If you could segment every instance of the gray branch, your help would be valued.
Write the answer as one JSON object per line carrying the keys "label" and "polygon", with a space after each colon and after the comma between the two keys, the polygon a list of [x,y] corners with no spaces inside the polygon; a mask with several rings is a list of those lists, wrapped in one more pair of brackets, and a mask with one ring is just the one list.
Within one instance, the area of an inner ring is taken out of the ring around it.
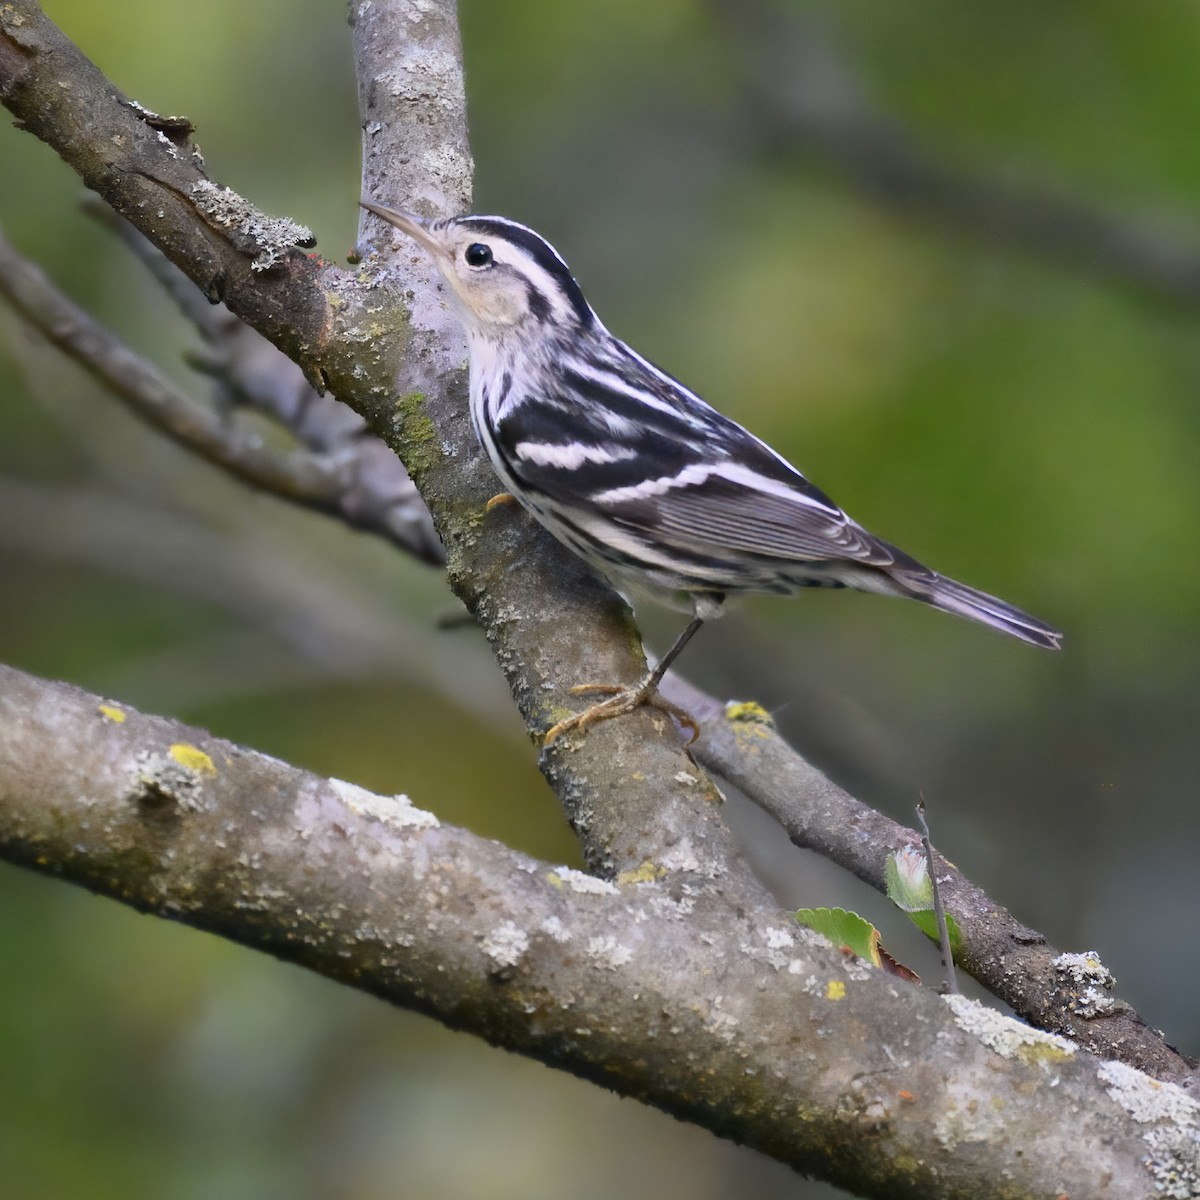
{"label": "gray branch", "polygon": [[348,486],[332,461],[306,452],[285,453],[265,447],[259,438],[220,419],[216,413],[188,397],[150,363],[138,355],[60,292],[39,268],[18,254],[0,232],[0,292],[23,319],[82,367],[145,422],[242,481],[303,506],[343,516],[342,501]]}
{"label": "gray branch", "polygon": [[[1032,1025],[1070,1037],[1093,1053],[1126,1062],[1160,1078],[1180,1082],[1193,1076],[1197,1061],[1175,1050],[1113,991],[1115,980],[1098,959],[1062,952],[1039,933],[1023,925],[939,854],[938,877],[947,910],[954,916],[961,938],[958,964]],[[920,846],[920,836],[854,798],[809,763],[779,736],[769,716],[757,704],[725,705],[673,674],[664,685],[670,697],[698,717],[702,733],[693,750],[698,763],[739,789],[780,823],[796,846],[818,852],[881,892],[886,892],[885,865],[891,852],[905,846]]]}
{"label": "gray branch", "polygon": [[[529,728],[539,736],[566,714],[570,686],[600,679],[627,685],[638,679],[646,667],[627,607],[579,561],[520,511],[484,508],[497,485],[466,420],[465,342],[460,327],[442,300],[433,263],[372,217],[365,217],[360,246],[375,245],[364,266],[392,288],[367,297],[369,319],[401,334],[371,353],[384,353],[393,398],[384,410],[361,410],[398,451],[430,508],[447,552],[449,582],[485,630]],[[696,788],[693,767],[671,723],[661,714],[646,711],[589,730],[585,738],[557,740],[539,762],[563,803],[591,866],[607,873],[688,863],[754,905],[771,905],[771,899],[748,870],[715,806],[716,793],[707,782]],[[454,4],[354,3],[351,8],[364,138],[363,193],[383,203],[429,213],[455,213],[469,210],[471,162],[467,145],[461,52]]]}
{"label": "gray branch", "polygon": [[[363,418],[329,394],[319,395],[293,361],[223,305],[210,305],[187,278],[135,228],[97,200],[86,204],[87,213],[113,229],[174,301],[204,341],[204,351],[188,356],[191,365],[211,378],[214,386],[213,407],[222,419],[217,427],[222,443],[243,439],[233,419],[239,409],[251,410],[281,428],[312,453],[290,457],[308,461],[336,479],[334,495],[318,494],[312,506],[338,517],[357,530],[377,534],[426,563],[443,566],[445,556],[428,510],[398,457],[369,430]],[[254,475],[251,463],[206,455],[212,461],[257,488],[292,500],[287,488],[281,490],[270,473]],[[168,425],[161,430],[186,447],[205,455],[205,446],[192,444],[190,422],[180,430]],[[31,316],[30,320],[53,340],[53,328]],[[134,412],[145,416],[140,405],[134,404]]]}
{"label": "gray branch", "polygon": [[[783,920],[738,857],[709,785],[697,777],[672,730],[650,713],[610,724],[544,756],[543,767],[571,813],[592,864],[620,876],[618,885],[553,868],[439,823],[401,797],[381,798],[66,687],[0,668],[0,855],[273,953],[644,1100],[865,1194],[920,1197],[1198,1194],[1198,1107],[1182,1093],[957,998],[951,1003],[845,958]],[[381,243],[364,276],[316,264],[288,248],[304,235],[212,185],[175,138],[118,94],[29,1],[0,6],[0,99],[212,296],[282,347],[315,383],[345,397],[405,460],[446,545],[450,578],[491,641],[531,731],[556,720],[565,687],[602,674],[620,683],[639,674],[625,609],[567,553],[516,513],[484,511],[493,484],[464,420],[463,350],[422,262]],[[470,174],[454,7],[447,2],[376,3],[351,6],[362,87],[368,193],[384,201],[440,212],[465,207]]]}
{"label": "gray branch", "polygon": [[376,795],[97,696],[0,667],[0,855],[151,912],[218,933],[632,1096],[866,1195],[897,1197],[1151,1197],[1165,1180],[1193,1187],[1200,1155],[1200,1106],[1179,1091],[957,997],[948,1001],[835,953],[827,944],[772,913],[747,909],[681,874],[618,885],[538,861],[439,821],[405,797]]}
{"label": "gray branch", "polygon": [[[30,0],[0,7],[0,98],[24,127],[53,147],[113,208],[143,232],[208,295],[270,339],[302,367],[308,380],[347,401],[402,459],[428,505],[447,553],[449,580],[485,630],[530,730],[538,735],[565,714],[570,686],[599,677],[631,683],[644,668],[627,609],[567,551],[516,513],[484,511],[495,484],[469,433],[461,335],[452,329],[422,264],[387,242],[353,274],[318,262],[290,247],[305,241],[306,230],[271,217],[204,177],[202,165],[100,74]],[[596,729],[575,745],[561,738],[541,764],[572,818],[591,865],[609,872],[686,863],[751,907],[771,906],[770,898],[746,867],[714,805],[713,789],[691,784],[695,774],[673,728],[646,712]],[[363,4],[351,6],[364,117],[366,190],[380,198],[409,207],[463,207],[470,173],[457,26],[451,2]]]}

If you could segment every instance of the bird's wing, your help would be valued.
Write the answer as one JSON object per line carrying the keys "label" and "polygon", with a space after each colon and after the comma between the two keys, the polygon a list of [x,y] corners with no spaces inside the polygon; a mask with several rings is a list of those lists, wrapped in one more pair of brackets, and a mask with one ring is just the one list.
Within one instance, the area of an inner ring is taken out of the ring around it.
{"label": "bird's wing", "polygon": [[779,561],[843,560],[884,569],[899,563],[919,569],[920,565],[862,528],[798,471],[741,426],[717,412],[675,380],[621,346],[622,359],[563,368],[556,389],[522,397],[497,425],[496,447],[513,479],[532,497],[544,496],[564,515],[573,510],[582,517],[605,517],[632,534],[691,552],[731,551]]}
{"label": "bird's wing", "polygon": [[780,479],[778,470],[766,475],[740,455],[737,459],[699,460],[674,475],[645,483],[640,496],[636,487],[594,497],[595,504],[616,522],[683,549],[736,551],[761,558],[787,561],[846,560],[877,567],[894,566],[898,555],[891,547],[867,532],[796,473],[793,480]]}

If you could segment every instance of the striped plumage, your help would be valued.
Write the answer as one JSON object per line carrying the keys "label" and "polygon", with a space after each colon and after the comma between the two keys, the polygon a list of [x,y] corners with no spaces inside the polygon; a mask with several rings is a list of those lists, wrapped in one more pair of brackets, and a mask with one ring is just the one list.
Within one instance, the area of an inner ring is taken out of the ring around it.
{"label": "striped plumage", "polygon": [[1048,648],[1059,648],[1060,633],[1011,605],[934,572],[857,524],[777,453],[607,332],[558,253],[535,232],[510,220],[486,215],[431,221],[364,203],[373,212],[410,235],[432,254],[458,302],[470,349],[471,415],[475,431],[504,486],[564,543],[621,586],[693,612],[695,620],[636,694],[639,704],[655,689],[662,670],[703,619],[718,615],[726,596],[742,593],[791,593],[808,586],[839,586],[914,598]]}

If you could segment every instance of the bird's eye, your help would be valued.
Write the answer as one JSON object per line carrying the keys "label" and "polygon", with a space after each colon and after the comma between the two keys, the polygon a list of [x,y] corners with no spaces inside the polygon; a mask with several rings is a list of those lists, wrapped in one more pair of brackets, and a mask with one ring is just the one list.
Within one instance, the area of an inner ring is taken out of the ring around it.
{"label": "bird's eye", "polygon": [[487,245],[480,243],[472,243],[465,250],[464,257],[467,264],[473,267],[484,267],[490,265],[493,261],[493,255],[491,250]]}

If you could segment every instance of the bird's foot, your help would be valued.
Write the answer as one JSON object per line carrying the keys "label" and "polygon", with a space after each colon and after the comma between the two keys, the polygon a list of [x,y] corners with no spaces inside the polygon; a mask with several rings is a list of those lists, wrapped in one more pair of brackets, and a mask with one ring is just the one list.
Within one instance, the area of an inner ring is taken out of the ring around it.
{"label": "bird's foot", "polygon": [[618,685],[586,684],[570,688],[573,694],[596,692],[609,695],[609,699],[601,701],[555,724],[545,735],[543,745],[548,747],[563,733],[573,729],[583,730],[591,725],[630,713],[641,707],[653,707],[668,714],[691,731],[688,746],[697,739],[700,732],[698,724],[689,713],[662,697],[657,690],[658,680],[649,676],[639,685],[629,688]]}

